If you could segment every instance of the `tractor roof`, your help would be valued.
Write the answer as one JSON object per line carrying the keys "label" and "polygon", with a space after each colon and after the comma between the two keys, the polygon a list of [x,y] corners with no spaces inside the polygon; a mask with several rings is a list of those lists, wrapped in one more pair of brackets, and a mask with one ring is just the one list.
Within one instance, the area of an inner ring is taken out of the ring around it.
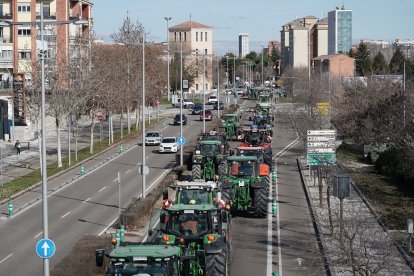
{"label": "tractor roof", "polygon": [[259,151],[265,149],[262,147],[248,147],[241,146],[237,147],[238,150],[251,151]]}
{"label": "tractor roof", "polygon": [[202,145],[221,145],[222,143],[221,141],[217,140],[204,140],[199,143]]}
{"label": "tractor roof", "polygon": [[217,183],[214,181],[206,181],[202,179],[195,179],[197,180],[189,181],[176,181],[174,184],[176,188],[180,187],[183,189],[197,189],[210,188],[214,189],[217,188]]}
{"label": "tractor roof", "polygon": [[225,114],[224,117],[238,117],[238,115],[236,114]]}
{"label": "tractor roof", "polygon": [[210,204],[199,204],[201,205],[193,204],[174,204],[167,210],[172,211],[182,211],[190,213],[193,211],[209,211],[217,208],[214,205]]}
{"label": "tractor roof", "polygon": [[158,258],[165,258],[173,256],[179,256],[181,250],[178,246],[155,245],[143,245],[132,245],[116,247],[110,254],[110,258],[119,258],[138,257],[145,258],[143,257]]}
{"label": "tractor roof", "polygon": [[226,158],[228,159],[226,160],[231,161],[257,161],[257,157],[253,156],[231,156]]}

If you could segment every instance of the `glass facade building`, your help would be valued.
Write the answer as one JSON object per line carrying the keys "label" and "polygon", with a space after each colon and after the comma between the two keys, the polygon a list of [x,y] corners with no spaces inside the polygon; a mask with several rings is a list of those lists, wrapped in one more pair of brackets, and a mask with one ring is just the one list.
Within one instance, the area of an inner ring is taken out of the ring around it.
{"label": "glass facade building", "polygon": [[348,53],[352,46],[352,10],[337,9],[328,13],[328,54]]}

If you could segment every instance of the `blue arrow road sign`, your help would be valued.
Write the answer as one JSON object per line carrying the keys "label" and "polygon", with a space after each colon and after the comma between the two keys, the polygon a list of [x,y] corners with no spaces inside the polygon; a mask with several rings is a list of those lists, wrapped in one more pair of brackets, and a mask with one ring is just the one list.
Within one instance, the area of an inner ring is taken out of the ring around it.
{"label": "blue arrow road sign", "polygon": [[178,137],[177,142],[177,143],[181,145],[185,144],[186,140],[185,141],[185,137]]}
{"label": "blue arrow road sign", "polygon": [[48,239],[41,239],[43,240],[39,240],[36,245],[36,252],[41,258],[45,259],[49,258],[53,256],[56,250],[55,244],[52,240]]}

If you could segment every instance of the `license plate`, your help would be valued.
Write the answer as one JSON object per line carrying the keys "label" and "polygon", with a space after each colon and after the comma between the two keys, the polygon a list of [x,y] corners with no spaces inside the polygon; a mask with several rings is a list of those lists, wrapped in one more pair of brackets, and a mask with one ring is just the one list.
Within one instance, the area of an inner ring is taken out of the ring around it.
{"label": "license plate", "polygon": [[245,182],[243,181],[239,181],[239,187],[241,187],[245,186]]}

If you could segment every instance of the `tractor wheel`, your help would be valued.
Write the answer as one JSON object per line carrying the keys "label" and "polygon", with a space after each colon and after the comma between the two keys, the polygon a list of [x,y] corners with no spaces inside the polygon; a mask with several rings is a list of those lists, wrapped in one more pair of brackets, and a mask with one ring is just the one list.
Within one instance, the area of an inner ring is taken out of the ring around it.
{"label": "tractor wheel", "polygon": [[[254,189],[254,216],[263,218],[266,217],[267,213],[269,191],[269,189],[268,185],[266,185],[266,187]],[[266,184],[270,183],[266,181],[267,182]]]}
{"label": "tractor wheel", "polygon": [[228,260],[227,251],[224,247],[223,249],[220,253],[214,254],[207,254],[206,256],[206,260],[205,275],[220,276],[228,276],[229,274],[229,264]]}
{"label": "tractor wheel", "polygon": [[228,204],[230,204],[234,195],[234,191],[233,188],[228,188],[226,189],[222,189],[221,194],[222,199]]}
{"label": "tractor wheel", "polygon": [[227,171],[227,163],[223,163],[225,162],[221,163],[220,163],[218,167],[218,171],[219,177],[224,176],[222,175],[226,175]]}
{"label": "tractor wheel", "polygon": [[202,178],[201,165],[197,164],[193,164],[192,169],[192,176],[193,180],[200,179]]}

